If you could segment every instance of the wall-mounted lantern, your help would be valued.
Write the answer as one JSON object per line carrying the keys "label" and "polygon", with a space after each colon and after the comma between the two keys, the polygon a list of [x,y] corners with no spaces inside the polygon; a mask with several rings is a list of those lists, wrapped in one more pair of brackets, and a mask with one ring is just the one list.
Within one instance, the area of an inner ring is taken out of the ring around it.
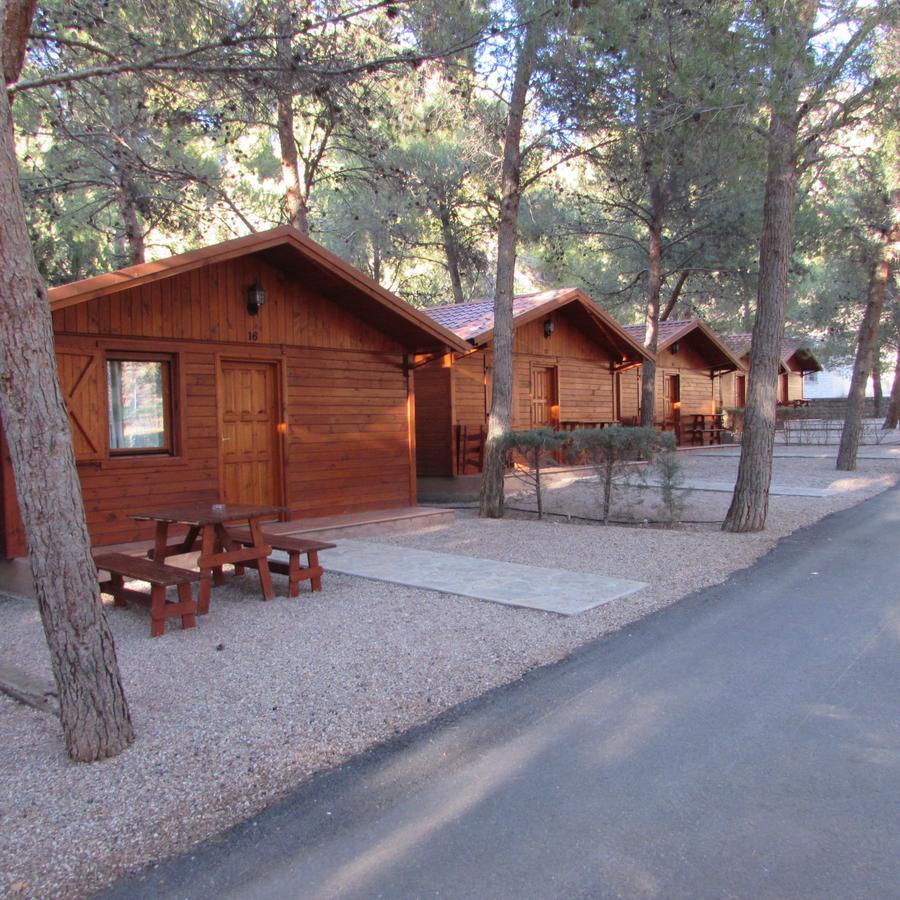
{"label": "wall-mounted lantern", "polygon": [[266,298],[264,288],[258,283],[254,282],[247,290],[247,310],[250,315],[257,315],[260,309],[265,303]]}
{"label": "wall-mounted lantern", "polygon": [[555,323],[553,317],[548,317],[544,323],[543,329],[544,337],[548,339],[551,337],[555,329]]}
{"label": "wall-mounted lantern", "polygon": [[673,355],[677,354],[680,348],[679,342],[675,341],[670,347],[670,351]]}

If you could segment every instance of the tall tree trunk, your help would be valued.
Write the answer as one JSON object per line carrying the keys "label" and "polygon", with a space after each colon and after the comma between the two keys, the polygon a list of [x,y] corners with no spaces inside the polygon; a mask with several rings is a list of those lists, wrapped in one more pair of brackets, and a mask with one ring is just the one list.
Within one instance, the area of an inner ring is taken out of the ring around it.
{"label": "tall tree trunk", "polygon": [[439,214],[443,244],[453,293],[454,303],[459,304],[465,302],[462,286],[462,282],[459,263],[459,251],[453,229],[449,210],[441,206]]}
{"label": "tall tree trunk", "polygon": [[879,324],[881,319],[892,262],[896,255],[897,245],[900,240],[900,189],[895,189],[889,202],[888,221],[883,233],[883,240],[878,257],[873,263],[870,273],[866,307],[860,329],[856,355],[836,465],[839,471],[855,471],[865,402],[865,388],[871,374]]}
{"label": "tall tree trunk", "polygon": [[308,234],[309,227],[307,210],[301,185],[299,158],[294,131],[293,93],[283,88],[277,94],[277,125],[279,140],[281,167],[288,224],[299,230],[302,234]]}
{"label": "tall tree trunk", "polygon": [[[649,227],[648,258],[648,270],[646,288],[646,305],[644,347],[655,357],[658,349],[658,330],[660,315],[660,297],[662,281],[662,220],[664,205],[664,196],[662,188],[657,180],[652,180],[650,186],[651,212]],[[647,360],[642,364],[641,413],[641,426],[652,427],[656,418],[656,377],[657,367],[654,360]]]}
{"label": "tall tree trunk", "polygon": [[133,176],[136,151],[127,126],[123,125],[117,91],[113,89],[108,94],[109,102],[110,124],[113,132],[120,139],[113,145],[112,156],[112,166],[118,181],[118,200],[122,229],[119,244],[119,255],[126,265],[137,265],[145,262],[145,246],[143,229],[138,207],[139,190]]}
{"label": "tall tree trunk", "polygon": [[893,380],[887,412],[885,420],[883,424],[883,429],[894,429],[900,427],[900,344],[898,344],[897,355]]}
{"label": "tall tree trunk", "polygon": [[877,346],[873,350],[873,355],[871,376],[873,392],[874,408],[874,417],[878,418],[882,415],[883,401],[882,374],[881,359],[881,348]]}
{"label": "tall tree trunk", "polygon": [[537,29],[544,25],[531,22],[527,25],[519,52],[509,105],[504,140],[504,151],[501,172],[501,197],[494,310],[492,400],[487,431],[480,498],[480,517],[502,518],[504,510],[504,487],[506,439],[511,427],[512,393],[513,296],[518,232],[518,217],[521,195],[521,136],[528,92],[537,53]]}
{"label": "tall tree trunk", "polygon": [[295,92],[294,75],[294,65],[291,43],[293,28],[290,2],[282,2],[279,11],[279,32],[276,42],[279,63],[278,86],[276,93],[276,113],[281,167],[288,224],[305,234],[309,233],[308,212],[300,172],[299,156],[295,136],[294,96]]}
{"label": "tall tree trunk", "polygon": [[[61,720],[67,751],[77,761],[94,761],[117,754],[133,740],[134,733],[118,669],[113,640],[102,607],[72,447],[70,428],[58,381],[48,296],[35,264],[19,188],[12,119],[6,91],[0,94],[0,354],[0,414],[7,440],[30,557],[36,595],[60,699]],[[4,34],[3,46],[16,43],[15,36]],[[5,23],[9,22],[9,3]]]}
{"label": "tall tree trunk", "polygon": [[666,305],[660,313],[659,318],[660,322],[667,321],[673,312],[682,292],[682,290],[690,274],[690,270],[683,270],[680,274],[674,286],[673,287]]}
{"label": "tall tree trunk", "polygon": [[120,193],[120,208],[124,230],[124,251],[123,255],[127,260],[127,265],[137,265],[145,262],[145,241],[136,201],[136,188],[132,180],[126,176],[122,178]]}
{"label": "tall tree trunk", "polygon": [[5,83],[9,84],[18,80],[24,60],[32,18],[37,4],[37,0],[6,0],[2,12],[2,42],[0,48],[2,52],[3,68]]}
{"label": "tall tree trunk", "polygon": [[738,476],[732,501],[722,528],[733,532],[759,531],[765,527],[773,462],[780,349],[783,338],[798,178],[797,139],[801,117],[798,113],[798,101],[805,82],[804,55],[818,6],[817,0],[803,0],[797,9],[795,21],[770,23],[774,40],[786,42],[779,49],[785,62],[773,69],[774,90],[768,135],[767,168],[759,259],[759,277],[750,356],[750,373]]}

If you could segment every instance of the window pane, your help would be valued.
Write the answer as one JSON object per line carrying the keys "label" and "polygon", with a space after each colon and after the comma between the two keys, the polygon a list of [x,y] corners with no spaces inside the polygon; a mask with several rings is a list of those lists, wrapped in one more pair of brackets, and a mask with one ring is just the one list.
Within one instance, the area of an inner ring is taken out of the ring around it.
{"label": "window pane", "polygon": [[159,361],[109,360],[107,363],[109,394],[110,450],[145,449],[168,449],[165,415],[165,388],[167,363]]}

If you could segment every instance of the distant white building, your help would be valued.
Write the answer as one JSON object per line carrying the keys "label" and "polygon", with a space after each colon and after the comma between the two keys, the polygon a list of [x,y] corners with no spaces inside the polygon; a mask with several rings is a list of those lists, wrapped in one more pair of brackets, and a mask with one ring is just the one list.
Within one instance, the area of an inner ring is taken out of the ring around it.
{"label": "distant white building", "polygon": [[[846,398],[849,392],[852,372],[852,365],[841,367],[826,367],[820,372],[807,373],[804,377],[804,396],[809,399]],[[892,384],[893,373],[882,376],[882,387],[885,396],[889,396]],[[866,388],[866,396],[873,396],[872,382],[868,380]]]}

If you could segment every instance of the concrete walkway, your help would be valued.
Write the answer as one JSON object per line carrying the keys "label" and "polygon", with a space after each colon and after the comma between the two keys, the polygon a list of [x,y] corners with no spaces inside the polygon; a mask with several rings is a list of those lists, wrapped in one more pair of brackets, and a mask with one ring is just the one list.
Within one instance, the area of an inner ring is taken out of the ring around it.
{"label": "concrete walkway", "polygon": [[[836,459],[838,449],[836,445],[775,445],[773,453],[775,458]],[[873,460],[900,459],[900,447],[895,444],[883,444],[881,445],[868,445],[861,447],[857,455],[857,460]],[[740,444],[720,447],[691,448],[691,454],[710,459],[734,459],[740,456]]]}
{"label": "concrete walkway", "polygon": [[[834,488],[820,488],[805,486],[782,485],[772,484],[769,490],[769,495],[821,498],[832,496],[843,492]],[[733,493],[735,488],[735,481],[711,481],[704,479],[686,479],[682,480],[679,489],[684,490],[729,493]],[[659,487],[660,483],[659,479],[651,476],[642,481],[629,481],[630,486],[638,488],[647,487]]]}
{"label": "concrete walkway", "polygon": [[594,644],[558,666],[542,669],[310,783],[230,832],[125,880],[103,896],[118,900],[336,898],[442,898],[446,900],[596,898],[879,900],[898,897],[900,854],[897,799],[900,794],[900,559],[897,554],[900,490],[895,489],[793,534],[753,567]]}
{"label": "concrete walkway", "polygon": [[634,593],[646,587],[646,583],[550,568],[524,565],[358,540],[340,540],[337,547],[320,553],[325,570],[473,598],[512,606],[523,607],[570,616]]}

